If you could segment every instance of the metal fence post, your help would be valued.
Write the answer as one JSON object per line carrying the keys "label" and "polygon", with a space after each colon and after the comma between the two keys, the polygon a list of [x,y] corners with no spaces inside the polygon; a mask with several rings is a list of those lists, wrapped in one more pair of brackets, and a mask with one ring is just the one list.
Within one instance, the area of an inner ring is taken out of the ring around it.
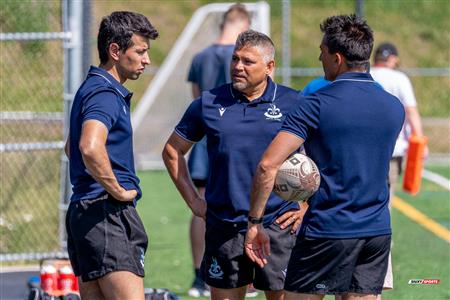
{"label": "metal fence post", "polygon": [[291,11],[290,4],[290,0],[283,0],[282,3],[282,46],[282,81],[284,86],[290,86],[291,82],[291,65],[290,67],[291,62],[290,41],[290,15]]}
{"label": "metal fence post", "polygon": [[[65,40],[63,45],[64,49],[64,109],[63,113],[64,115],[63,133],[64,141],[66,141],[68,136],[70,119],[70,111],[76,91],[82,82],[83,72],[83,45],[82,41],[83,23],[83,5],[84,1],[68,0],[63,0],[63,31],[72,33],[70,40]],[[61,250],[66,250],[66,245],[65,218],[71,193],[71,189],[69,169],[69,163],[67,157],[62,152],[61,159],[60,203],[59,212],[59,228],[60,246]]]}

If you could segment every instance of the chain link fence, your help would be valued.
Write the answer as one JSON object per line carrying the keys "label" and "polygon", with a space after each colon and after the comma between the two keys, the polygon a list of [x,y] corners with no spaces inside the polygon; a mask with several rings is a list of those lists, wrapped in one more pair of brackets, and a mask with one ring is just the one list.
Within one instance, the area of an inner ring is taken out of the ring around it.
{"label": "chain link fence", "polygon": [[[61,159],[64,136],[64,120],[67,116],[67,109],[73,96],[68,90],[76,90],[76,84],[66,89],[67,79],[64,75],[64,68],[79,68],[86,69],[83,64],[65,65],[64,53],[70,33],[64,33],[63,23],[68,23],[68,19],[63,13],[66,0],[48,0],[44,1],[28,0],[2,0],[0,11],[0,179],[0,261],[27,260],[60,254],[62,237],[60,232],[65,206],[60,200],[60,188],[66,184],[65,167],[61,167]],[[449,87],[449,67],[440,63],[431,75],[428,70],[420,70],[411,75],[421,110],[424,114],[424,131],[430,138],[431,154],[443,154],[448,159],[450,152]],[[322,74],[321,69],[297,68],[289,71],[293,78],[300,77],[305,80],[297,87],[302,87],[312,78]],[[443,105],[439,105],[434,99],[448,99]],[[138,92],[134,98],[139,99],[141,95]],[[84,39],[90,35],[83,33]]]}
{"label": "chain link fence", "polygon": [[19,259],[39,258],[38,254],[46,255],[60,251],[59,234],[60,163],[63,135],[63,96],[64,82],[63,69],[64,65],[63,40],[58,37],[58,33],[62,33],[62,10],[60,1],[21,1],[7,0],[2,2],[0,22],[1,31],[0,88],[1,101],[0,112],[0,125],[1,141],[0,148],[1,160],[0,175],[1,179],[0,206],[0,250],[1,260],[14,260],[9,257],[13,254]]}

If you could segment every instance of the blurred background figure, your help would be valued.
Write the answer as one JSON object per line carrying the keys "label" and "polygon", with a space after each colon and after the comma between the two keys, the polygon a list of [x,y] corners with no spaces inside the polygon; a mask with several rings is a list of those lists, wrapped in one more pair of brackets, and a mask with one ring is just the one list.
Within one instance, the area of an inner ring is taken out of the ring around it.
{"label": "blurred background figure", "polygon": [[[404,159],[407,153],[409,136],[413,135],[421,137],[423,133],[420,115],[417,108],[417,104],[412,85],[408,77],[403,73],[397,70],[400,61],[397,48],[392,43],[383,43],[379,45],[374,54],[374,65],[371,70],[371,75],[385,90],[398,98],[404,106],[406,114],[405,117],[405,122],[396,142],[392,158],[390,162],[389,180],[390,196],[389,207],[391,207],[396,188],[397,181],[402,172],[402,167]],[[390,253],[388,268],[384,282],[383,289],[393,289],[393,278],[391,258]],[[425,149],[425,157],[428,153],[427,146]],[[377,298],[381,300],[381,295]]]}
{"label": "blurred background figure", "polygon": [[[198,98],[202,92],[230,82],[230,64],[232,55],[237,37],[240,33],[250,28],[251,18],[249,13],[243,5],[239,4],[234,4],[225,12],[220,26],[221,30],[220,36],[216,42],[195,55],[192,61],[188,76],[188,81],[192,83],[192,93],[194,98]],[[209,290],[200,275],[200,267],[204,252],[204,248],[205,224],[204,220],[193,215],[191,220],[190,229],[190,238],[195,277],[191,287],[187,293],[192,297],[209,296]],[[206,146],[206,137],[199,142],[195,144],[190,154],[188,162],[189,171],[192,179],[201,196],[204,197],[206,184],[208,179],[209,171],[209,164]],[[256,292],[253,290],[246,296],[256,296]]]}
{"label": "blurred background figure", "polygon": [[[398,98],[404,106],[406,114],[405,123],[400,133],[395,146],[393,156],[390,165],[389,181],[390,185],[390,198],[392,202],[398,178],[402,171],[402,163],[408,148],[408,139],[410,135],[423,136],[423,133],[420,114],[417,108],[417,104],[412,85],[408,77],[403,73],[397,70],[400,61],[397,48],[392,43],[383,43],[379,45],[374,54],[374,65],[371,70],[371,75],[385,90]],[[428,147],[425,151],[425,157],[428,153]]]}

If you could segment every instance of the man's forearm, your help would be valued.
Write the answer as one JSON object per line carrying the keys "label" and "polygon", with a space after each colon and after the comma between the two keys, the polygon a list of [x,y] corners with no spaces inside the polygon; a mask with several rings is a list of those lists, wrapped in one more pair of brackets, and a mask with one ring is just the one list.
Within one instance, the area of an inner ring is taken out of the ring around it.
{"label": "man's forearm", "polygon": [[97,182],[101,184],[110,195],[117,199],[120,199],[121,192],[123,192],[124,188],[120,186],[113,172],[109,158],[105,146],[101,147],[97,147],[96,149],[92,149],[88,151],[82,151],[82,157],[85,165],[90,174]]}
{"label": "man's forearm", "polygon": [[411,133],[416,136],[423,136],[423,132],[422,127],[420,115],[416,107],[407,107],[406,110],[406,114],[407,120],[410,125],[411,129]]}
{"label": "man's forearm", "polygon": [[278,169],[274,168],[267,168],[261,162],[258,166],[254,179],[252,186],[249,216],[261,218],[264,214],[266,204],[271,192],[272,192],[276,174]]}
{"label": "man's forearm", "polygon": [[163,160],[168,171],[177,189],[180,193],[188,206],[192,209],[195,202],[200,196],[194,186],[190,177],[185,158],[183,153],[179,153],[179,152],[169,144],[165,147],[163,154]]}

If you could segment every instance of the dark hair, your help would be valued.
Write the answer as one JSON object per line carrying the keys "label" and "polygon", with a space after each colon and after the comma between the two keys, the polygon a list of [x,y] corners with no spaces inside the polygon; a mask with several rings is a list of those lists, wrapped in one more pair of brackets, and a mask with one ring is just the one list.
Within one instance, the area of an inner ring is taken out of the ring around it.
{"label": "dark hair", "polygon": [[223,14],[223,18],[220,27],[221,31],[227,23],[233,23],[239,21],[247,21],[250,25],[251,21],[251,17],[250,14],[247,10],[244,5],[238,3],[233,5]]}
{"label": "dark hair", "polygon": [[379,45],[375,51],[374,60],[377,61],[387,61],[388,59],[391,55],[398,56],[398,51],[396,47],[391,43],[386,42]]}
{"label": "dark hair", "polygon": [[274,59],[275,53],[275,48],[273,43],[271,39],[266,35],[260,32],[252,30],[248,30],[239,34],[238,38],[237,38],[235,46],[235,50],[239,50],[247,46],[254,47],[264,48],[264,58],[266,62]]}
{"label": "dark hair", "polygon": [[133,34],[137,34],[146,38],[154,40],[158,37],[158,32],[144,15],[138,13],[123,11],[118,11],[112,13],[102,19],[99,29],[97,45],[99,54],[100,61],[102,64],[108,62],[108,48],[111,43],[117,43],[121,51],[125,51],[134,44],[131,39]]}
{"label": "dark hair", "polygon": [[324,33],[323,43],[328,47],[328,51],[332,54],[339,53],[345,57],[348,68],[363,67],[368,69],[370,56],[373,48],[373,31],[363,19],[353,14],[351,15],[345,15],[333,16],[326,19],[323,22],[320,26],[321,31]]}

